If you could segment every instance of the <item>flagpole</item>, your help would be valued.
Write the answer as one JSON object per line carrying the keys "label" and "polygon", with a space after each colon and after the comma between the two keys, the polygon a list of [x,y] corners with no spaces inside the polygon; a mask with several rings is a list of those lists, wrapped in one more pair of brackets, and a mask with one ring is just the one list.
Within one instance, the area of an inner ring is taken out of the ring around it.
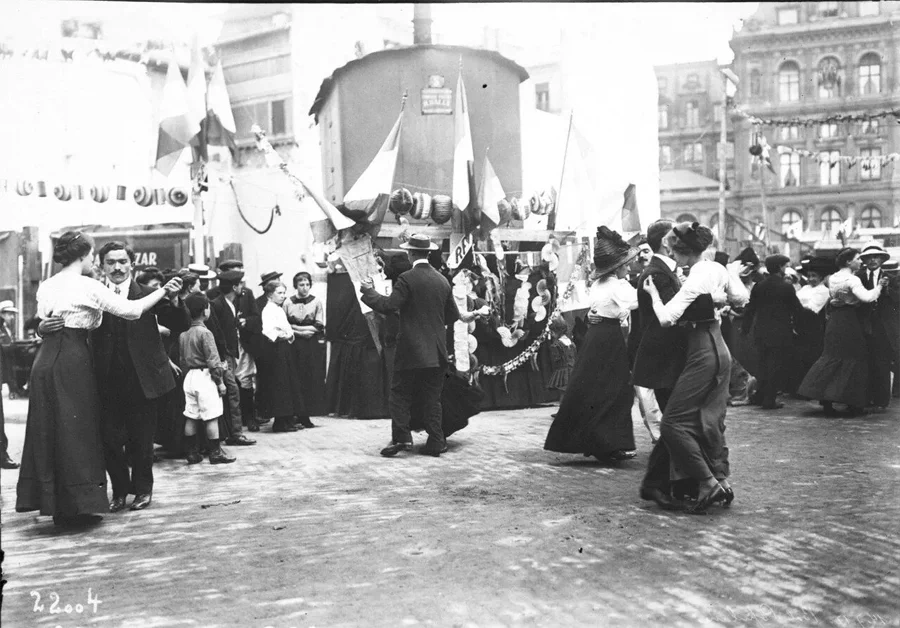
{"label": "flagpole", "polygon": [[548,220],[547,226],[548,230],[554,230],[559,207],[562,189],[569,145],[573,123],[574,111],[573,109],[570,113],[570,119],[568,127],[566,140],[561,170],[559,190],[558,188],[557,192],[555,205],[553,213]]}
{"label": "flagpole", "polygon": [[768,256],[770,252],[769,215],[766,199],[765,190],[765,172],[763,166],[763,160],[761,156],[758,163],[760,178],[760,194],[762,206],[762,213],[764,225],[763,241],[765,248],[765,255]]}

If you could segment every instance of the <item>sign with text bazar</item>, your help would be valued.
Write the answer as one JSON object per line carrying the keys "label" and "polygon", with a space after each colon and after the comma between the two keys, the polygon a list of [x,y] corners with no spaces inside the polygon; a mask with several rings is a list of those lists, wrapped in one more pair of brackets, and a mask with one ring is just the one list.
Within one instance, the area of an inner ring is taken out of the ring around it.
{"label": "sign with text bazar", "polygon": [[441,75],[430,75],[428,81],[428,86],[421,90],[422,115],[451,115],[453,110],[453,90],[445,87],[445,78]]}

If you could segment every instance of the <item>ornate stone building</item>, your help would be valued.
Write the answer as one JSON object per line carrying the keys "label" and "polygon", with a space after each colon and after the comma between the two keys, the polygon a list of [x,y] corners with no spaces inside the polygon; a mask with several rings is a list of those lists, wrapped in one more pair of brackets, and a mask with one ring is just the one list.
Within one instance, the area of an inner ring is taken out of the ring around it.
{"label": "ornate stone building", "polygon": [[[761,119],[778,120],[786,119],[815,120],[842,115],[858,116],[900,109],[900,2],[793,2],[761,3],[756,13],[734,35],[730,43],[735,55],[732,69],[742,81],[734,99],[737,108]],[[888,246],[897,246],[900,222],[900,164],[884,158],[900,151],[900,123],[892,116],[876,120],[785,126],[764,126],[760,128],[771,148],[770,155],[775,174],[762,170],[772,247],[784,250],[786,241],[780,235],[801,224],[804,253],[811,248],[835,248],[835,227],[849,222],[857,239],[880,239]],[[749,120],[736,114],[732,119],[734,126],[736,169],[731,198],[738,214],[756,225],[763,223],[759,172],[749,152],[756,130]],[[809,151],[805,154],[777,152],[779,146]]]}

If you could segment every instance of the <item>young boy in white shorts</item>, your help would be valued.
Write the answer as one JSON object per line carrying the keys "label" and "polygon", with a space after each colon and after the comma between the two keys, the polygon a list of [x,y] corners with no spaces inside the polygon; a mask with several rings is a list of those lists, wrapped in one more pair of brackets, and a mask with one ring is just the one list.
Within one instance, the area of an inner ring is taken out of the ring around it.
{"label": "young boy in white shorts", "polygon": [[222,378],[224,366],[219,357],[213,334],[204,324],[210,315],[209,299],[202,293],[193,293],[185,298],[185,304],[191,315],[192,326],[179,337],[180,366],[185,374],[184,384],[185,404],[185,434],[188,465],[198,463],[203,459],[198,450],[197,432],[204,423],[210,450],[209,459],[210,464],[233,463],[235,458],[229,457],[221,447],[219,439],[218,420],[223,414],[222,396],[226,391]]}

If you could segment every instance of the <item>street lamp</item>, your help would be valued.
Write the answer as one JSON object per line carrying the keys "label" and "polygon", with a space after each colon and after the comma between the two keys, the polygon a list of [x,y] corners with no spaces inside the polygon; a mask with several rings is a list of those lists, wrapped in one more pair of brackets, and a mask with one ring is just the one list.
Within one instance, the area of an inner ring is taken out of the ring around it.
{"label": "street lamp", "polygon": [[724,251],[727,242],[725,193],[726,161],[728,100],[727,91],[729,81],[737,87],[741,81],[729,67],[719,67],[720,71],[723,77],[722,110],[719,151],[719,197],[718,216],[719,248]]}

